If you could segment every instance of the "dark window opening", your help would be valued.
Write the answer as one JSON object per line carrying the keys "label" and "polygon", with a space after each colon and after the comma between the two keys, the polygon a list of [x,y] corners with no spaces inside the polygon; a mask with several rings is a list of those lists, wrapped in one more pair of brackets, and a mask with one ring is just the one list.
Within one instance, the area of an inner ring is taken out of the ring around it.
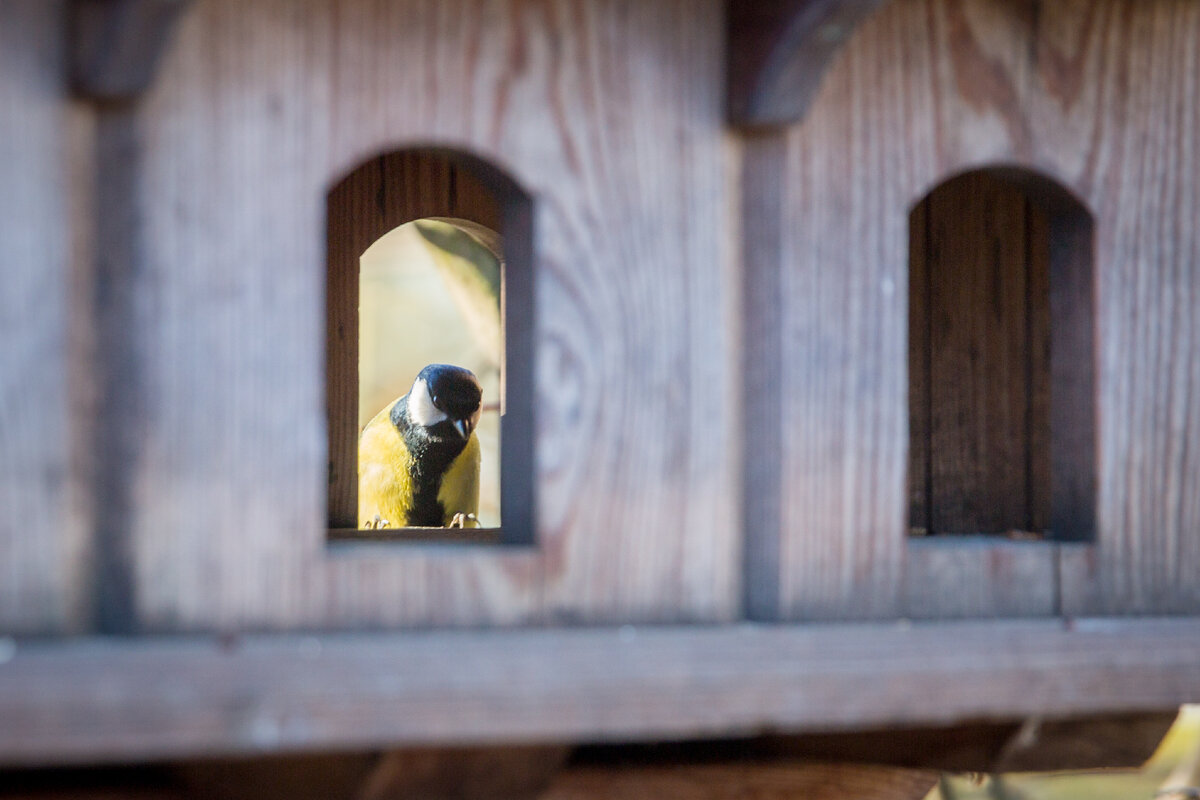
{"label": "dark window opening", "polygon": [[1048,179],[1024,170],[999,168],[968,172],[938,185],[910,212],[909,333],[909,530],[912,535],[981,534],[1074,541],[1093,541],[1095,528],[1095,389],[1093,223],[1087,210],[1064,189]]}
{"label": "dark window opening", "polygon": [[[532,218],[530,198],[510,178],[480,159],[453,150],[422,148],[389,153],[362,164],[334,186],[328,194],[326,391],[329,444],[329,525],[332,539],[433,539],[437,541],[531,543],[534,539],[532,372]],[[472,370],[484,389],[474,439],[482,453],[480,507],[467,530],[409,526],[402,520],[362,521],[359,503],[359,438],[362,427],[407,391],[425,363],[449,363]]]}

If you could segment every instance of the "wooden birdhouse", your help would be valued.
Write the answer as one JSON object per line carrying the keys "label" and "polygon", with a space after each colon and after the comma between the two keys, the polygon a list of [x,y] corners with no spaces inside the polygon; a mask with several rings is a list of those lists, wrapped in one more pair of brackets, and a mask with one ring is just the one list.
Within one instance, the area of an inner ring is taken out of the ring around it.
{"label": "wooden birdhouse", "polygon": [[[949,753],[986,731],[965,767],[985,770],[1034,719],[1085,730],[1123,718],[1154,742],[1160,717],[1200,694],[1200,4],[1191,0],[678,0],[543,2],[368,0],[2,0],[0,8],[0,509],[0,768],[461,745],[518,748],[777,736],[789,755],[835,752],[856,760],[963,768]],[[468,365],[480,378],[481,501],[452,528],[410,525],[364,508],[359,431],[411,385],[421,363]],[[1008,765],[1078,766],[1044,739]],[[904,739],[924,755],[906,760],[875,743]],[[1105,749],[1094,764],[1132,759]]]}

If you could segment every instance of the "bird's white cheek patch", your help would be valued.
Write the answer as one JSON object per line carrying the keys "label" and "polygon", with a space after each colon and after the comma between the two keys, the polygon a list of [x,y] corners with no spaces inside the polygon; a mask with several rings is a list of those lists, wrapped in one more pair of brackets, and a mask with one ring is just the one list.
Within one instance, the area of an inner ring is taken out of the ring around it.
{"label": "bird's white cheek patch", "polygon": [[409,418],[417,425],[428,427],[448,419],[447,415],[435,407],[429,394],[428,387],[424,380],[418,379],[414,384],[409,394],[408,407]]}

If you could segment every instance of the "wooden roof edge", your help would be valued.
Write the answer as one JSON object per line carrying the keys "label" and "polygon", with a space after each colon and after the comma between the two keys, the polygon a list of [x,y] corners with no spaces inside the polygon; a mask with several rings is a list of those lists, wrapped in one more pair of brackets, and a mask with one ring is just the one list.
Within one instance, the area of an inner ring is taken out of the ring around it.
{"label": "wooden roof edge", "polygon": [[165,759],[172,757],[428,745],[665,740],[952,725],[968,721],[1072,718],[1091,715],[1165,711],[1200,698],[1200,618],[1133,618],[1077,621],[1045,620],[893,624],[672,626],[303,635],[197,636],[0,641],[0,765],[36,765]]}
{"label": "wooden roof edge", "polygon": [[174,28],[191,0],[71,0],[69,7],[69,41],[70,75],[73,90],[78,97],[101,101],[133,100],[150,86]]}
{"label": "wooden roof edge", "polygon": [[861,22],[883,4],[883,0],[727,0],[726,87],[727,116],[732,125],[759,128],[791,124],[802,119],[816,94],[828,65]]}

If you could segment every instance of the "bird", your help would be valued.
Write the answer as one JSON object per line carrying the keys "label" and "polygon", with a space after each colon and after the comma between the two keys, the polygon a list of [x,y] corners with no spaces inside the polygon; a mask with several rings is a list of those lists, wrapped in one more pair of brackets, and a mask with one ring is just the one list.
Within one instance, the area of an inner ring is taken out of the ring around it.
{"label": "bird", "polygon": [[389,403],[366,424],[360,434],[358,453],[358,527],[368,529],[407,527],[478,527],[480,448],[475,430],[481,411],[482,389],[474,373],[465,368],[447,364],[430,364],[419,371],[408,393]]}

